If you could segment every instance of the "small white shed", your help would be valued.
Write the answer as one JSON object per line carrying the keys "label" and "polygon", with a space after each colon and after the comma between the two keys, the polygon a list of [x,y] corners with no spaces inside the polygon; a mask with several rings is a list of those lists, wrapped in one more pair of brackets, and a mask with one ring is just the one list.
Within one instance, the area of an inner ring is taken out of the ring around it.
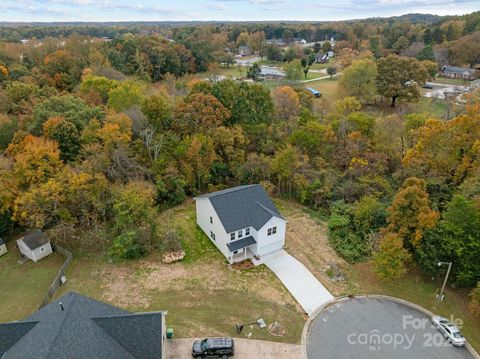
{"label": "small white shed", "polygon": [[45,233],[44,233],[39,230],[36,230],[26,234],[24,237],[17,240],[17,244],[21,254],[36,262],[52,253],[52,248],[49,240]]}
{"label": "small white shed", "polygon": [[0,256],[1,256],[7,253],[8,251],[6,247],[6,245],[2,239],[0,237]]}

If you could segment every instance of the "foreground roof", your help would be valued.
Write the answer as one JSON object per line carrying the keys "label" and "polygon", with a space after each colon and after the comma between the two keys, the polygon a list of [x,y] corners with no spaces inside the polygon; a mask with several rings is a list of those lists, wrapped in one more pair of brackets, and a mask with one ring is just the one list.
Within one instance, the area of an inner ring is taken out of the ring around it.
{"label": "foreground roof", "polygon": [[26,235],[19,239],[23,241],[28,248],[33,251],[34,250],[49,242],[49,240],[46,234],[39,230],[35,230],[26,234]]}
{"label": "foreground roof", "polygon": [[215,192],[197,197],[198,199],[205,198],[209,199],[225,229],[227,233],[233,232],[250,226],[258,230],[260,229],[273,217],[283,218],[262,186],[258,184],[253,185],[246,185]]}
{"label": "foreground roof", "polygon": [[147,358],[162,359],[163,313],[159,312],[134,314],[116,307],[94,300],[76,293],[70,292],[59,299],[44,307],[29,317],[24,321],[0,324],[0,355],[1,359],[20,358],[24,359],[63,358],[116,358],[120,359]]}

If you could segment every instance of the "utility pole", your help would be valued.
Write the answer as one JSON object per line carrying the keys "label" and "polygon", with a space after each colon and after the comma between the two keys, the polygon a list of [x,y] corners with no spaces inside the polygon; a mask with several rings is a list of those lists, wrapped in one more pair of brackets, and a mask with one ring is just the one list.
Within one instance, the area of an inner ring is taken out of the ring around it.
{"label": "utility pole", "polygon": [[453,262],[439,262],[438,265],[440,267],[445,264],[449,266],[448,267],[444,281],[441,289],[440,293],[436,295],[436,299],[442,301],[444,300],[444,296],[443,294],[448,278],[451,269],[452,263]]}

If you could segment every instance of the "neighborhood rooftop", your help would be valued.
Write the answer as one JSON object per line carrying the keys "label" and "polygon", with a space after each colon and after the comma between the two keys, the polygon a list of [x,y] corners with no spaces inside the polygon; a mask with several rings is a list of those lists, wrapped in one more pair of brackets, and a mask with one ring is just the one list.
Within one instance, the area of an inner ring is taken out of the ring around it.
{"label": "neighborhood rooftop", "polygon": [[24,321],[0,324],[0,355],[1,359],[18,358],[26,359],[61,358],[114,358],[118,359],[155,358],[162,359],[163,312],[135,314],[89,298],[76,293],[70,292],[59,299],[44,307],[29,317]]}
{"label": "neighborhood rooftop", "polygon": [[470,74],[474,74],[476,70],[472,68],[459,67],[453,66],[444,66],[442,69],[443,72],[448,72],[462,74],[466,74],[466,73]]}
{"label": "neighborhood rooftop", "polygon": [[227,233],[233,232],[251,226],[257,230],[261,229],[272,217],[283,218],[261,185],[257,184],[253,185],[245,185],[211,193],[196,198],[208,198],[219,217]]}

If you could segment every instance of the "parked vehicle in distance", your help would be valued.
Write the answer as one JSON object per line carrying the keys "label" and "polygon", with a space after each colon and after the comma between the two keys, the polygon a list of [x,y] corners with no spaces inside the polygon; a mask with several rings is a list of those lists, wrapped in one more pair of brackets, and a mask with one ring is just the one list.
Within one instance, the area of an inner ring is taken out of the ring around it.
{"label": "parked vehicle in distance", "polygon": [[234,355],[234,342],[232,338],[225,337],[223,338],[207,338],[194,342],[192,350],[192,358],[219,358],[226,359]]}
{"label": "parked vehicle in distance", "polygon": [[452,345],[460,347],[466,345],[466,340],[461,333],[458,327],[451,323],[445,318],[438,316],[434,316],[432,319],[432,323],[437,329]]}
{"label": "parked vehicle in distance", "polygon": [[432,84],[427,82],[428,83],[424,83],[422,86],[422,88],[427,89],[433,89],[433,85]]}

